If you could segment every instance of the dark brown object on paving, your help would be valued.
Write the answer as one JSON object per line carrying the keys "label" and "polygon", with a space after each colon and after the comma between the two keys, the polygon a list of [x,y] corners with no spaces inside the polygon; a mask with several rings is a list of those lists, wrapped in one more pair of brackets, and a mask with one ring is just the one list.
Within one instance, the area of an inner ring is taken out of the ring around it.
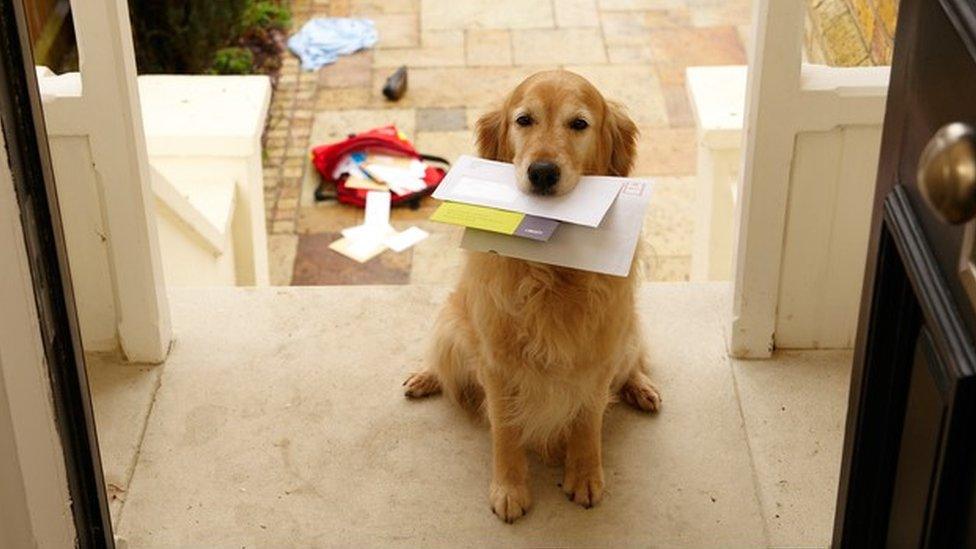
{"label": "dark brown object on paving", "polygon": [[388,100],[397,101],[403,96],[407,89],[407,66],[401,66],[387,79],[383,89],[383,94]]}

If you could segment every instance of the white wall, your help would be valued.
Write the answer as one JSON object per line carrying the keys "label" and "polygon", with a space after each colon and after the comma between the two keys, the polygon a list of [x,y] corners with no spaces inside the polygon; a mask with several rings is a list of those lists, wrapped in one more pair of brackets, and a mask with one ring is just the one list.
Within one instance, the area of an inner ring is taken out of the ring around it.
{"label": "white wall", "polygon": [[0,547],[20,547],[65,548],[74,546],[75,537],[61,444],[56,430],[48,376],[44,358],[21,224],[2,132],[0,132],[0,308],[3,312],[0,316]]}
{"label": "white wall", "polygon": [[849,126],[822,132],[802,132],[797,136],[792,167],[776,321],[775,343],[777,348],[803,349],[852,347],[855,339],[869,235],[871,214],[880,146],[881,126]]}

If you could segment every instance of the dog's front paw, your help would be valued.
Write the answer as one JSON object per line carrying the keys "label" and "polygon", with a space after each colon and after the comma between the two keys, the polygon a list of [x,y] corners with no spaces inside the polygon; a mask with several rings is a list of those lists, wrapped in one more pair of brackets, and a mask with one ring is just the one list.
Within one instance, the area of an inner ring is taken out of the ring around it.
{"label": "dog's front paw", "polygon": [[489,497],[491,508],[494,514],[507,523],[511,524],[516,520],[526,514],[531,504],[531,497],[527,484],[513,484],[492,482]]}
{"label": "dog's front paw", "polygon": [[568,498],[575,503],[584,507],[589,508],[597,504],[603,499],[604,482],[602,469],[598,467],[585,470],[578,470],[574,467],[567,467],[564,476],[562,487]]}
{"label": "dog's front paw", "polygon": [[423,371],[412,374],[403,382],[405,396],[409,398],[421,398],[441,392],[441,386],[437,375],[430,371]]}
{"label": "dog's front paw", "polygon": [[658,411],[661,406],[661,397],[660,393],[653,383],[645,376],[641,374],[633,377],[626,382],[620,390],[620,395],[623,400],[636,409],[646,412],[652,413]]}

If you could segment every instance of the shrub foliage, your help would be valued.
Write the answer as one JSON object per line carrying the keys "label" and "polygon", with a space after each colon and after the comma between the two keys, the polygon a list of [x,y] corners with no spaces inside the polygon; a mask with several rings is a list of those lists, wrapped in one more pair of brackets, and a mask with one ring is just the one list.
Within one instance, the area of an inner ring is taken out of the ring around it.
{"label": "shrub foliage", "polygon": [[[223,74],[243,74],[255,71],[255,52],[261,59],[256,68],[262,71],[277,70],[276,63],[267,61],[265,51],[281,52],[281,32],[290,25],[290,14],[287,8],[272,0],[129,0],[130,16],[139,73],[165,73],[188,74],[214,73]],[[266,43],[256,43],[254,36],[265,37]]]}

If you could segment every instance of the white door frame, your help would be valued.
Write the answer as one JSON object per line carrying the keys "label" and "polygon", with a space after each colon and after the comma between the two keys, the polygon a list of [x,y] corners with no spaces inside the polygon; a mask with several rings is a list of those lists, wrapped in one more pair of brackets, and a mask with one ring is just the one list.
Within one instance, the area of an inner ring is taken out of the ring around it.
{"label": "white door frame", "polygon": [[49,378],[42,345],[31,276],[17,202],[3,135],[0,131],[0,310],[0,389],[0,510],[0,547],[74,547],[75,531],[62,447],[56,425]]}

